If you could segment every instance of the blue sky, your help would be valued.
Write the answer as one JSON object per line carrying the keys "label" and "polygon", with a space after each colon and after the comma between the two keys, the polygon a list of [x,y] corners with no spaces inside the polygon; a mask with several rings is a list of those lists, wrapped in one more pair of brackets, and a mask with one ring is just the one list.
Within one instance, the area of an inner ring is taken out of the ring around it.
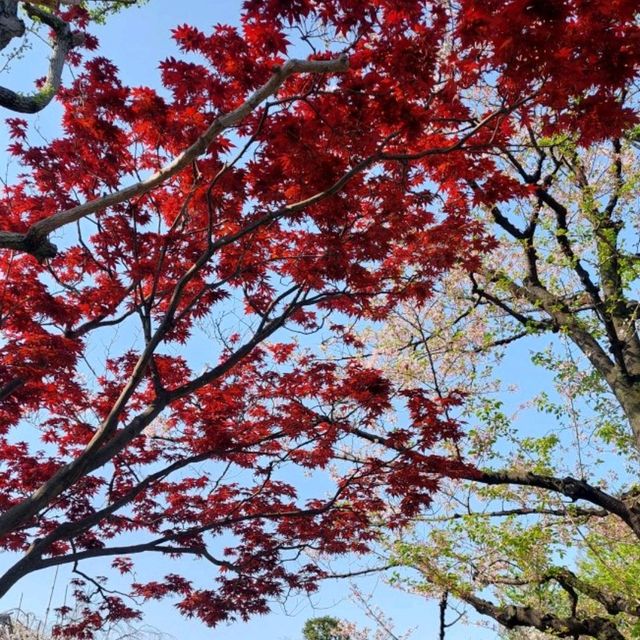
{"label": "blue sky", "polygon": [[[240,11],[240,1],[188,0],[180,4],[173,0],[151,0],[145,7],[125,11],[109,20],[106,26],[94,29],[101,42],[99,53],[113,60],[119,68],[124,83],[134,85],[139,84],[157,87],[159,83],[158,61],[169,55],[178,55],[170,37],[170,29],[178,24],[189,22],[205,30],[217,23],[237,23]],[[166,602],[146,606],[147,622],[176,638],[237,640],[252,637],[270,640],[296,640],[300,638],[303,624],[309,617],[328,615],[349,619],[364,625],[369,624],[362,611],[350,601],[348,583],[335,581],[326,584],[311,598],[294,598],[285,604],[275,603],[273,614],[244,622],[209,630],[196,621],[185,620]],[[359,588],[366,593],[373,593],[372,603],[378,606],[396,622],[398,633],[416,627],[413,638],[426,640],[437,636],[437,607],[422,598],[388,588],[381,577],[375,576],[358,581]],[[57,576],[52,572],[32,575],[19,584],[0,606],[3,611],[21,604],[24,609],[43,615],[52,592],[54,605],[62,603],[69,571],[61,569]],[[1,80],[6,85],[28,91],[31,80],[44,73],[46,51],[37,46]],[[55,133],[59,109],[53,105],[42,113],[28,118],[46,135]],[[478,640],[495,637],[493,633],[458,626],[448,633],[448,640],[459,640],[472,636]],[[207,569],[190,558],[183,561],[185,572],[206,575]],[[522,362],[522,354],[509,364],[508,360],[504,366],[512,371],[518,369],[518,361]],[[142,561],[141,571],[154,569],[154,559]]]}

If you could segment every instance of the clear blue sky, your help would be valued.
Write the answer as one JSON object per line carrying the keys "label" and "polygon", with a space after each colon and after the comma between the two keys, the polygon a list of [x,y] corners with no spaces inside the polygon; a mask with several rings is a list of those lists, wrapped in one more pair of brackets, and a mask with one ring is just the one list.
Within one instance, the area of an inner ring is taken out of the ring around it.
{"label": "clear blue sky", "polygon": [[[125,11],[109,20],[107,26],[95,29],[101,43],[99,53],[113,60],[119,68],[124,82],[131,85],[140,84],[157,87],[159,83],[158,62],[168,55],[178,55],[170,37],[170,28],[187,21],[205,29],[217,23],[237,23],[241,4],[238,0],[189,0],[179,3],[174,0],[152,0],[145,7]],[[272,614],[244,623],[238,623],[213,630],[207,629],[198,622],[185,620],[166,602],[145,607],[148,623],[180,639],[202,640],[212,638],[231,640],[254,638],[269,640],[296,640],[301,638],[301,629],[306,618],[322,615],[332,615],[367,624],[364,614],[349,600],[349,586],[345,581],[328,583],[311,599],[303,598],[293,599],[283,606],[276,603]],[[413,639],[430,640],[437,636],[437,611],[434,604],[416,596],[412,596],[387,587],[380,577],[369,577],[358,582],[361,591],[373,593],[373,602],[395,621],[400,634],[408,628],[416,628]],[[57,577],[51,572],[32,575],[19,584],[0,606],[0,611],[21,605],[25,609],[43,616],[52,588],[54,606],[63,600],[68,570],[61,570]],[[32,79],[42,75],[47,65],[37,45],[21,63],[14,66],[10,74],[3,76],[2,82],[10,86],[28,90]],[[27,117],[47,135],[55,132],[59,109],[53,105],[41,114]],[[448,640],[460,640],[471,636],[475,639],[493,638],[494,634],[474,628],[457,627],[448,632]],[[204,570],[192,560],[184,560],[185,570],[190,573]]]}

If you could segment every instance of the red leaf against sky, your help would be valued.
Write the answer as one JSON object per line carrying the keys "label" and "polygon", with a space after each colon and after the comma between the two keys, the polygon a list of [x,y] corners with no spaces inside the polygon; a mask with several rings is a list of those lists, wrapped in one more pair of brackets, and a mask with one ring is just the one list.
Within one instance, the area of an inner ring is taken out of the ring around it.
{"label": "red leaf against sky", "polygon": [[[312,590],[323,572],[311,562],[293,561],[306,550],[330,554],[366,551],[377,538],[371,523],[382,514],[397,527],[428,504],[442,474],[456,475],[463,464],[438,455],[438,443],[460,437],[459,426],[446,415],[459,398],[432,399],[419,389],[399,391],[377,371],[338,358],[355,340],[347,327],[383,319],[400,299],[419,303],[432,295],[434,282],[454,266],[472,267],[495,244],[475,218],[472,208],[541,193],[541,177],[524,173],[521,182],[503,174],[491,154],[521,139],[531,122],[542,123],[545,136],[571,132],[577,145],[620,134],[638,121],[624,91],[636,78],[640,52],[636,1],[462,0],[453,10],[425,0],[322,1],[245,1],[242,28],[180,25],[172,33],[189,60],[169,58],[160,64],[165,91],[122,85],[115,67],[102,56],[87,60],[61,94],[63,134],[46,144],[34,143],[27,121],[12,118],[7,123],[20,173],[0,199],[5,237],[0,238],[0,401],[0,546],[23,555],[0,579],[2,594],[33,570],[105,556],[127,577],[138,554],[156,554],[170,573],[131,586],[143,598],[174,597],[180,610],[209,624],[266,611],[269,600],[291,588]],[[283,65],[299,30],[313,23],[321,31],[307,34],[315,63],[347,55],[350,69],[339,73],[285,73]],[[68,624],[65,632],[89,636],[104,622],[138,615],[118,599],[98,590],[80,625]],[[196,584],[169,569],[173,558],[197,556],[215,572],[214,586]],[[42,223],[96,198],[91,212],[58,225],[60,248],[48,246]],[[161,171],[157,182],[112,200],[102,200],[152,171]],[[232,126],[205,140],[198,137],[236,108],[245,109]],[[195,142],[200,145],[180,171],[169,172],[166,164]],[[327,356],[302,347],[324,341],[336,350]],[[312,474],[313,482],[298,487],[299,470]],[[401,427],[390,426],[387,416],[399,409]]]}

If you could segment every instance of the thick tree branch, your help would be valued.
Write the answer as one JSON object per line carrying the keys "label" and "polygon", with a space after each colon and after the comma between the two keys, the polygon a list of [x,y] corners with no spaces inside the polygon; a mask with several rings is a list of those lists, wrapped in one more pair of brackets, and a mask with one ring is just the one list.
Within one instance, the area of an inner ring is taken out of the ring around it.
{"label": "thick tree branch", "polygon": [[348,69],[348,60],[345,55],[333,60],[304,60],[292,59],[276,70],[269,80],[236,109],[215,119],[206,131],[190,146],[165,166],[148,178],[103,197],[95,199],[48,217],[34,224],[24,233],[5,231],[0,233],[0,247],[27,252],[40,259],[54,257],[56,248],[47,240],[47,236],[54,231],[68,224],[151,191],[191,164],[196,158],[205,153],[213,140],[226,130],[239,123],[279,89],[288,77],[301,73],[334,73],[343,72]]}
{"label": "thick tree branch", "polygon": [[[471,514],[475,517],[494,518],[514,516],[545,515],[563,518],[579,517],[584,518],[597,517],[601,518],[610,516],[612,514],[605,509],[583,508],[564,508],[560,509],[527,507],[504,509],[484,512],[479,512]],[[443,520],[452,520],[468,518],[470,513],[454,513]]]}
{"label": "thick tree branch", "polygon": [[[244,358],[259,344],[265,340],[282,326],[296,310],[308,304],[318,303],[318,298],[311,300],[295,299],[280,313],[267,322],[263,322],[260,327],[249,340],[242,345],[223,362],[185,384],[160,397],[158,397],[113,436],[113,429],[107,427],[111,425],[116,426],[118,415],[112,412],[80,455],[55,473],[34,492],[20,503],[9,509],[0,515],[0,535],[4,535],[20,524],[27,522],[55,498],[68,489],[81,477],[105,464],[121,451],[151,423],[170,403],[187,396],[224,375]],[[121,394],[130,394],[131,379]],[[150,350],[148,354],[149,359],[154,352]]]}
{"label": "thick tree branch", "polygon": [[[470,274],[470,279],[472,283],[472,293],[478,296],[479,299],[484,299],[516,320],[529,331],[550,331],[557,332],[559,329],[558,322],[541,320],[529,316],[515,308],[513,305],[508,304],[498,296],[491,293],[480,286],[474,274]],[[506,280],[504,275],[500,273],[499,278],[504,281],[510,286],[516,284]],[[488,273],[486,275],[488,280],[492,280],[495,277]],[[517,290],[513,289],[514,294]]]}
{"label": "thick tree branch", "polygon": [[612,620],[598,616],[582,617],[576,615],[561,617],[531,607],[508,605],[510,606],[498,606],[489,601],[467,592],[459,592],[455,594],[475,608],[478,613],[490,616],[506,628],[511,629],[518,627],[532,627],[543,632],[548,632],[559,637],[571,637],[586,636],[602,640],[626,640]]}
{"label": "thick tree branch", "polygon": [[610,385],[614,385],[618,377],[618,372],[613,362],[599,343],[588,330],[584,328],[572,309],[569,309],[564,301],[550,292],[543,286],[526,281],[521,286],[502,272],[498,276],[513,295],[541,309],[550,316],[556,326],[566,329],[572,339],[588,358],[596,369],[606,378]]}
{"label": "thick tree branch", "polygon": [[603,605],[609,614],[614,615],[624,613],[636,617],[640,617],[640,603],[634,603],[618,595],[612,595],[593,585],[581,579],[572,572],[565,568],[557,568],[548,574],[548,578],[555,580],[562,585],[570,587],[596,601]]}
{"label": "thick tree branch", "polygon": [[579,480],[570,476],[563,478],[551,476],[545,476],[528,472],[480,470],[476,471],[470,470],[466,472],[462,471],[461,477],[487,485],[505,485],[512,484],[550,490],[564,495],[573,501],[584,500],[604,509],[610,513],[619,517],[640,537],[640,515],[637,510],[629,506],[624,501],[589,484],[584,480]]}
{"label": "thick tree branch", "polygon": [[[35,94],[25,95],[0,86],[0,106],[21,113],[37,113],[46,107],[56,94],[60,86],[63,69],[66,57],[72,49],[84,43],[84,34],[73,32],[68,24],[53,14],[32,4],[24,3],[24,7],[30,17],[37,19],[51,28],[54,34],[54,44],[47,74],[44,84]],[[1,236],[0,239],[0,246],[4,247]],[[23,35],[17,32],[13,35]]]}
{"label": "thick tree branch", "polygon": [[15,378],[0,387],[0,402],[4,401],[8,397],[23,384],[24,384],[24,380],[21,378]]}
{"label": "thick tree branch", "polygon": [[17,16],[18,0],[0,0],[0,50],[6,48],[13,38],[23,36],[25,32],[25,26],[23,21]]}

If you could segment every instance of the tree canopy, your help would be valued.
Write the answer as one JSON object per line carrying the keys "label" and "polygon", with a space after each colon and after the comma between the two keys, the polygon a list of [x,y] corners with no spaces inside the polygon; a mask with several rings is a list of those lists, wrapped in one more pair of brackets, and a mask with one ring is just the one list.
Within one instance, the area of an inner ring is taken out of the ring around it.
{"label": "tree canopy", "polygon": [[[638,442],[636,308],[628,292],[635,265],[619,220],[634,194],[625,166],[637,140],[638,6],[633,0],[563,0],[361,1],[246,0],[240,27],[180,25],[172,33],[184,56],[161,61],[162,88],[125,86],[91,34],[76,37],[98,53],[65,52],[75,77],[65,86],[45,89],[63,108],[60,136],[43,144],[25,118],[8,117],[9,157],[21,168],[2,190],[0,329],[0,545],[18,558],[0,578],[1,595],[30,573],[68,563],[76,574],[77,617],[68,615],[58,631],[70,637],[89,637],[108,622],[138,618],[137,605],[82,568],[87,560],[104,558],[130,582],[129,595],[140,600],[168,598],[185,614],[210,624],[267,611],[270,599],[292,590],[312,591],[326,573],[317,558],[368,551],[386,531],[399,530],[424,513],[447,478],[534,487],[592,504],[638,535],[640,521],[634,505],[583,478],[552,476],[544,470],[485,470],[470,449],[457,412],[469,391],[465,385],[433,389],[421,379],[410,384],[358,357],[363,323],[391,322],[400,308],[418,309],[440,299],[440,284],[462,272],[472,284],[467,294],[508,314],[505,330],[561,332],[576,344],[614,395]],[[5,0],[3,7],[21,4],[55,30],[59,20],[87,30],[92,16],[82,3],[61,10]],[[181,573],[179,559],[194,556],[211,567],[211,583],[200,585]],[[594,155],[607,164],[602,196],[580,166]],[[161,557],[155,578],[139,580],[134,570],[140,553]],[[504,246],[519,248],[525,265],[509,268]],[[593,627],[567,627],[569,637],[597,630]],[[457,597],[481,598],[462,586]],[[553,268],[567,269],[571,275],[556,279]]]}
{"label": "tree canopy", "polygon": [[[639,391],[634,366],[637,337],[634,294],[637,281],[635,225],[638,199],[638,155],[634,133],[579,149],[570,137],[538,138],[533,124],[524,143],[504,147],[505,172],[526,181],[530,167],[539,167],[547,185],[544,197],[528,196],[477,210],[479,215],[496,228],[497,247],[474,273],[450,273],[430,303],[418,309],[402,307],[376,339],[376,360],[399,385],[421,383],[438,395],[454,388],[466,394],[459,418],[470,426],[452,453],[477,466],[480,475],[442,485],[437,501],[423,515],[415,536],[405,535],[395,543],[395,560],[416,568],[423,577],[412,586],[427,594],[464,603],[508,628],[526,627],[566,637],[624,638],[637,636],[637,476],[638,472],[637,413],[632,397]],[[520,363],[523,374],[505,378],[501,364],[518,347],[521,359],[529,359],[519,344],[530,348],[532,364]],[[513,405],[506,385],[519,385],[520,407]]]}

